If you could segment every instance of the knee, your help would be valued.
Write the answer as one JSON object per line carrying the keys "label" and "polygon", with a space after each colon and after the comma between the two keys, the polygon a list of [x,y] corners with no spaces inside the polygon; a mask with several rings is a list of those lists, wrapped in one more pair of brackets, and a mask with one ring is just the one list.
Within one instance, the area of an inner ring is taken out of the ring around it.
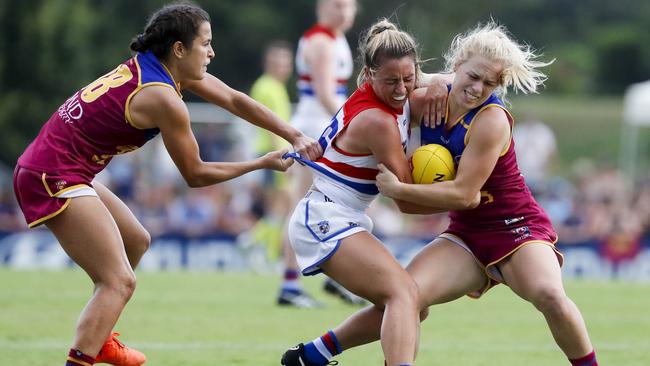
{"label": "knee", "polygon": [[135,274],[131,272],[131,273],[120,278],[118,285],[116,289],[118,292],[119,296],[125,300],[125,302],[129,300],[132,296],[135,290],[136,286],[136,279]]}
{"label": "knee", "polygon": [[145,253],[149,248],[151,244],[152,239],[150,234],[146,229],[145,231],[144,229],[140,231],[136,240],[136,245],[140,251],[141,253]]}
{"label": "knee", "polygon": [[534,295],[532,296],[531,301],[535,307],[543,313],[552,312],[562,312],[567,307],[567,303],[569,300],[564,291],[561,287],[553,286],[545,286],[536,290]]}
{"label": "knee", "polygon": [[407,275],[401,280],[390,287],[387,296],[387,302],[398,301],[404,306],[413,307],[411,308],[417,309],[419,302],[419,290],[417,285],[413,279]]}
{"label": "knee", "polygon": [[97,288],[105,290],[111,292],[112,296],[116,298],[120,299],[125,303],[129,301],[133,294],[135,290],[136,286],[136,278],[134,272],[126,272],[121,274],[118,274],[111,279],[97,284]]}
{"label": "knee", "polygon": [[127,238],[123,238],[125,246],[125,250],[130,264],[133,269],[138,265],[140,260],[145,253],[149,248],[151,244],[151,235],[144,229],[142,229]]}

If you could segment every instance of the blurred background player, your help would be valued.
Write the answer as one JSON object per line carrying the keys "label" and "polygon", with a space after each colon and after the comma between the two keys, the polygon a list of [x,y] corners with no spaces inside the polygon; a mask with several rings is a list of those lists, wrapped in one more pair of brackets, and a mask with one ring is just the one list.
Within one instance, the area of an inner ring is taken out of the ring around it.
{"label": "blurred background player", "polygon": [[209,14],[195,5],[173,4],[164,7],[152,15],[142,34],[135,37],[129,46],[134,56],[70,97],[47,121],[36,138],[19,158],[14,173],[14,192],[29,227],[45,224],[53,233],[69,257],[85,271],[95,284],[93,294],[79,317],[73,342],[66,361],[67,366],[90,365],[101,362],[122,366],[138,366],[145,362],[147,357],[117,340],[112,330],[135,288],[136,281],[134,270],[150,244],[151,236],[124,203],[102,184],[94,180],[95,175],[104,169],[114,156],[135,150],[160,133],[170,155],[189,186],[196,187],[212,185],[261,168],[286,170],[291,162],[281,158],[284,151],[275,151],[250,161],[240,162],[205,162],[201,160],[197,143],[190,126],[189,112],[181,97],[181,89],[186,89],[261,127],[269,129],[291,142],[294,148],[316,159],[322,151],[317,143],[282,121],[267,108],[240,92],[234,90],[206,71],[214,56]]}
{"label": "blurred background player", "polygon": [[[267,170],[262,171],[261,185],[257,193],[260,202],[257,209],[260,218],[250,232],[251,238],[255,243],[261,243],[266,247],[267,259],[274,260],[281,254],[284,269],[283,280],[277,299],[278,305],[287,305],[305,308],[318,307],[323,306],[304,290],[299,279],[299,272],[294,253],[285,235],[285,222],[292,208],[290,193],[285,175]],[[293,72],[293,47],[289,42],[282,40],[276,40],[269,43],[265,50],[263,58],[263,74],[256,80],[251,88],[250,96],[265,105],[285,121],[289,121],[291,114],[291,102],[287,91],[286,84]],[[276,135],[264,130],[256,129],[257,136],[255,142],[256,155],[261,156],[271,151],[286,147],[287,143]]]}
{"label": "blurred background player", "polygon": [[[299,98],[291,124],[308,136],[317,139],[347,98],[348,79],[352,76],[354,65],[352,52],[344,34],[352,27],[357,11],[357,0],[317,0],[316,13],[317,23],[304,32],[299,41],[296,53],[296,69],[298,76],[297,82]],[[311,185],[312,177],[308,169],[291,169],[291,176],[293,180],[291,194],[292,208],[303,197]],[[363,300],[351,293],[335,282],[329,279],[324,282],[324,289],[328,292],[339,296],[348,303],[363,303]],[[287,266],[291,278],[298,274],[297,267]]]}
{"label": "blurred background player", "polygon": [[516,147],[517,161],[520,169],[525,178],[527,184],[534,196],[541,196],[547,188],[546,186],[554,175],[550,167],[556,166],[558,156],[556,135],[553,130],[547,124],[540,120],[535,118],[528,118],[517,124],[513,130],[513,137],[517,142]]}

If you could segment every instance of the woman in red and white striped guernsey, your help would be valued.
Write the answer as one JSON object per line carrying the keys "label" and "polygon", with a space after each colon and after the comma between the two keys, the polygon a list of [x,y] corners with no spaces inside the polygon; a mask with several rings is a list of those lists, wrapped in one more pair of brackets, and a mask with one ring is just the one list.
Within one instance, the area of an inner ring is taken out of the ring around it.
{"label": "woman in red and white striped guernsey", "polygon": [[[373,224],[365,211],[378,194],[375,178],[380,163],[391,168],[404,182],[411,182],[411,174],[405,151],[408,142],[410,119],[419,120],[425,108],[425,89],[414,90],[420,73],[417,46],[412,37],[384,19],[371,27],[360,47],[363,63],[357,82],[359,86],[334,117],[319,139],[324,155],[312,162],[294,154],[292,156],[310,167],[314,174],[314,183],[307,196],[298,203],[289,224],[289,236],[303,274],[312,275],[323,272],[352,292],[366,299],[384,311],[381,341],[387,366],[413,365],[419,332],[418,290],[413,280],[386,248],[371,232]],[[326,365],[330,358],[355,344],[338,343],[338,337],[349,339],[349,335],[339,334],[336,329],[305,345],[301,344],[287,351],[282,358],[282,364],[287,366]],[[395,200],[402,211],[416,213],[430,212],[428,208]]]}

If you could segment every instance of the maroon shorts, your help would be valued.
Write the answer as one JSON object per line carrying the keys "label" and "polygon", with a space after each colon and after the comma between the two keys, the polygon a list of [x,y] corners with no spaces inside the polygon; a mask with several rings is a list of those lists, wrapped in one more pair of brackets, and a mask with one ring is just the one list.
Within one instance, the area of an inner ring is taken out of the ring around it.
{"label": "maroon shorts", "polygon": [[84,188],[91,189],[91,184],[67,177],[66,178],[30,169],[17,165],[14,172],[13,181],[14,191],[19,205],[27,223],[30,228],[36,227],[51,218],[62,212],[69,204],[72,197],[76,196],[74,192]]}
{"label": "maroon shorts", "polygon": [[488,229],[484,227],[478,229],[457,221],[452,221],[449,227],[440,237],[447,239],[467,249],[484,269],[489,280],[485,287],[469,295],[477,298],[491,287],[504,281],[496,265],[510,256],[519,249],[528,244],[539,243],[548,245],[555,251],[560,267],[563,262],[563,255],[556,249],[557,236],[548,218],[543,215],[531,215],[527,217],[522,216],[519,221],[508,223],[504,222],[500,225],[495,225]]}

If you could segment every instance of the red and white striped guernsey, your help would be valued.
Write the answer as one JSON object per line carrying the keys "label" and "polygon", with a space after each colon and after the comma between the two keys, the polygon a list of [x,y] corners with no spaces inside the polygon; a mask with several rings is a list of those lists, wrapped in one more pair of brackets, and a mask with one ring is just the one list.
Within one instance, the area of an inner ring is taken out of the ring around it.
{"label": "red and white striped guernsey", "polygon": [[299,78],[297,84],[301,100],[304,96],[308,98],[315,95],[312,83],[312,72],[305,58],[304,51],[307,40],[315,35],[325,35],[334,41],[334,56],[335,60],[334,75],[337,80],[337,88],[336,93],[345,96],[347,93],[347,83],[353,72],[354,67],[352,54],[348,43],[344,35],[340,34],[336,34],[331,30],[319,24],[316,24],[303,33],[299,41],[296,53],[296,69]]}
{"label": "red and white striped guernsey", "polygon": [[378,162],[372,154],[350,154],[335,146],[333,142],[340,133],[346,129],[357,115],[363,111],[376,108],[384,111],[390,114],[395,118],[396,126],[399,129],[402,147],[406,148],[409,136],[410,110],[408,101],[400,111],[383,103],[376,95],[370,85],[366,83],[356,90],[332,119],[331,123],[322,134],[318,141],[322,146],[324,153],[322,157],[313,162],[297,157],[303,162],[314,170],[314,186],[334,202],[355,209],[365,211],[379,193],[376,183],[377,167]]}

